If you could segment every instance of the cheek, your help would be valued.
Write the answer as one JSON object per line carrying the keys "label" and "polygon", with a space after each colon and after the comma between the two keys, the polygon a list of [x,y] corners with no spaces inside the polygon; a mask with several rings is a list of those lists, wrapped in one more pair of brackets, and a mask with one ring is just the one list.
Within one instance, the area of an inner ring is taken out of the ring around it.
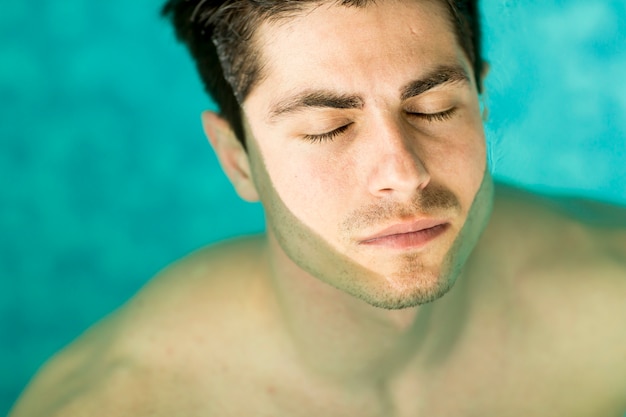
{"label": "cheek", "polygon": [[445,184],[458,196],[465,207],[473,198],[482,183],[487,167],[487,158],[485,138],[482,134],[482,128],[467,128],[463,130],[471,134],[457,132],[448,140],[443,140],[431,148],[429,170],[434,182]]}
{"label": "cheek", "polygon": [[481,141],[476,141],[474,146],[465,146],[458,149],[454,159],[456,162],[450,166],[449,178],[454,178],[455,185],[457,188],[457,195],[461,198],[464,208],[470,206],[483,181],[487,170],[486,151],[484,140]]}
{"label": "cheek", "polygon": [[347,207],[347,190],[350,188],[348,182],[351,176],[345,167],[345,163],[317,155],[312,151],[305,149],[287,150],[273,149],[268,151],[266,160],[268,172],[277,194],[292,213],[307,225],[312,226],[323,224],[337,224],[342,210]]}
{"label": "cheek", "polygon": [[483,141],[476,140],[474,141],[465,141],[456,145],[446,147],[445,153],[439,159],[441,172],[445,173],[448,178],[455,178],[461,182],[466,181],[472,182],[482,178],[483,172],[486,166],[486,149]]}

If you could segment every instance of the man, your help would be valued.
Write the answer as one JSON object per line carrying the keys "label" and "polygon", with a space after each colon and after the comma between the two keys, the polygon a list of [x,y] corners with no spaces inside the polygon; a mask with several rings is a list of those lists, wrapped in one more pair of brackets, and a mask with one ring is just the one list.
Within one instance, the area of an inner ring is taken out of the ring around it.
{"label": "man", "polygon": [[17,404],[12,416],[595,416],[618,417],[626,413],[626,211],[597,203],[542,198],[494,184],[488,171],[479,95],[485,69],[480,54],[477,6],[474,2],[435,0],[218,1],[171,0],[165,8],[193,54],[208,89],[222,110],[203,114],[204,127],[226,173],[243,199],[264,203],[268,234],[222,243],[196,253],[165,270],[124,307],[87,332],[44,367]]}

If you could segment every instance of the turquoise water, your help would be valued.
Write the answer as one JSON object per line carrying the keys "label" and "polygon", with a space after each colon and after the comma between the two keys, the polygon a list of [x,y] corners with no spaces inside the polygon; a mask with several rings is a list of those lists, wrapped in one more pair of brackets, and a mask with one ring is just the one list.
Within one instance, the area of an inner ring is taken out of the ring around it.
{"label": "turquoise water", "polygon": [[[36,0],[4,4],[0,13],[0,301],[0,416],[4,413],[33,372],[49,356],[126,299],[162,267],[195,248],[229,236],[263,230],[261,207],[240,202],[218,167],[199,125],[199,112],[209,106],[186,52],[174,42],[169,28],[156,17],[160,2],[147,0],[97,2],[85,0]],[[626,83],[622,80],[626,62],[626,8],[622,0],[536,0],[523,2],[487,0],[483,7],[487,22],[485,51],[493,67],[487,84],[490,113],[488,128],[494,173],[498,178],[543,191],[582,195],[626,205]]]}

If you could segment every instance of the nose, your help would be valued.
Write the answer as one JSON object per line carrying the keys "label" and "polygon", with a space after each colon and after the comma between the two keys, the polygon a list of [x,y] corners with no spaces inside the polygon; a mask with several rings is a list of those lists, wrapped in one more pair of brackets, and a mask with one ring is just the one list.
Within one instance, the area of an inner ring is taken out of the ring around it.
{"label": "nose", "polygon": [[378,197],[391,197],[400,201],[407,201],[415,198],[416,193],[427,186],[431,178],[425,163],[420,157],[418,149],[417,137],[406,130],[399,122],[386,122],[377,130],[377,134],[372,138],[374,144],[371,151],[374,157],[368,159],[372,162],[368,183],[370,193]]}

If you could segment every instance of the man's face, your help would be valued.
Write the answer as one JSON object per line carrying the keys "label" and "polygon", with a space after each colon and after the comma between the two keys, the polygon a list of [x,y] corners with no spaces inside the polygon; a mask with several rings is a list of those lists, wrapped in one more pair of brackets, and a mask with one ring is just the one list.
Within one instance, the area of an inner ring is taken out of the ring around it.
{"label": "man's face", "polygon": [[256,37],[264,76],[243,103],[248,139],[249,157],[255,184],[266,211],[269,238],[302,270],[373,305],[386,308],[403,308],[434,300],[449,290],[486,224],[491,207],[492,185],[486,166],[486,150],[477,93],[470,64],[456,40],[446,7],[441,1],[386,1],[359,8],[324,3],[292,17],[260,26]]}

